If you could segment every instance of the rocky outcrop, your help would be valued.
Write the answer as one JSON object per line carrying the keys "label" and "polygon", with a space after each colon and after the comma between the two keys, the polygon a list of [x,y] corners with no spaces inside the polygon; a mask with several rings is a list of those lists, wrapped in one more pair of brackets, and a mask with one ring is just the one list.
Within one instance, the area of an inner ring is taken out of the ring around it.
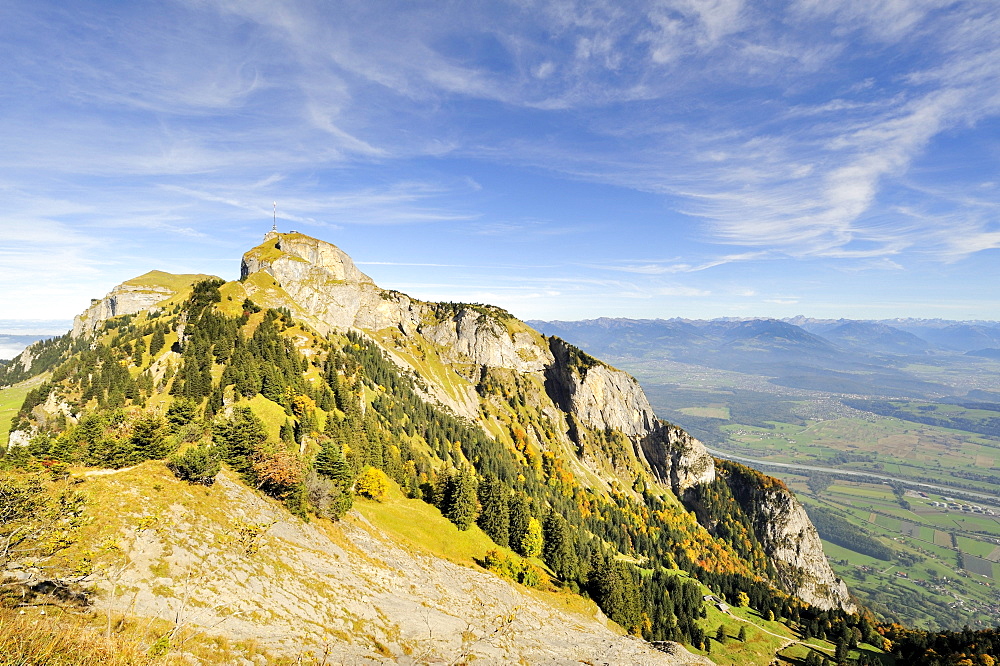
{"label": "rocky outcrop", "polygon": [[504,368],[524,373],[542,371],[553,362],[553,358],[547,347],[543,346],[540,336],[517,320],[512,320],[509,327],[506,317],[493,313],[486,307],[475,309],[468,307],[461,309],[454,315],[439,323],[419,326],[418,332],[432,342],[444,348],[453,350],[480,366]]}
{"label": "rocky outcrop", "polygon": [[679,428],[659,421],[637,381],[628,374],[600,362],[558,338],[549,338],[554,363],[546,369],[546,388],[555,403],[564,411],[595,430],[615,430],[624,434],[636,445],[638,456],[659,481],[668,484],[679,495],[694,484],[711,482],[715,477],[714,462],[702,443]]}
{"label": "rocky outcrop", "polygon": [[[270,275],[288,296],[296,309],[300,309],[314,321],[322,333],[350,329],[374,332],[386,329],[398,329],[408,336],[419,335],[440,347],[449,361],[510,369],[522,372],[540,372],[552,359],[537,333],[497,308],[485,306],[457,306],[442,317],[434,305],[411,299],[402,293],[380,289],[371,278],[359,270],[348,255],[336,246],[302,234],[269,232],[263,244],[245,253],[241,266],[241,278],[246,283],[248,277],[259,271]],[[257,292],[251,283],[247,289],[253,298]]]}
{"label": "rocky outcrop", "polygon": [[642,439],[642,450],[660,482],[667,482],[678,497],[682,497],[687,490],[699,484],[712,482],[716,476],[714,460],[702,443],[682,429],[670,424],[660,423],[654,431]]}
{"label": "rocky outcrop", "polygon": [[334,245],[298,233],[282,234],[270,231],[262,244],[244,254],[241,266],[241,277],[251,297],[264,305],[273,305],[264,298],[257,298],[258,289],[246,279],[257,272],[269,274],[292,301],[289,305],[309,316],[314,326],[325,334],[334,330],[354,328],[372,330],[409,325],[411,329],[419,319],[419,312],[414,310],[412,301],[404,295],[379,289],[370,278],[358,269],[348,255]]}
{"label": "rocky outcrop", "polygon": [[101,299],[93,299],[89,308],[75,317],[72,332],[74,338],[95,332],[103,322],[120,315],[133,314],[149,310],[161,302],[170,298],[197,281],[213,277],[206,275],[174,275],[156,271],[152,271],[144,275],[118,285]]}
{"label": "rocky outcrop", "polygon": [[721,463],[721,469],[735,498],[750,518],[756,535],[777,570],[779,581],[785,589],[808,603],[823,609],[838,608],[853,613],[858,609],[851,599],[845,583],[834,574],[824,553],[819,535],[799,502],[783,483],[737,463],[726,461]]}

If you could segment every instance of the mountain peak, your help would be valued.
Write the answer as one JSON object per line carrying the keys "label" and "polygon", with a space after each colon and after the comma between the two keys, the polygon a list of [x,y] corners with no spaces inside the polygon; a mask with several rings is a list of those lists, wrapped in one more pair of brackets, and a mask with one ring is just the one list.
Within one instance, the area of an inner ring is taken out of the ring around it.
{"label": "mountain peak", "polygon": [[254,272],[265,271],[281,283],[284,278],[299,279],[306,277],[320,277],[337,282],[374,284],[372,279],[357,268],[349,255],[335,245],[297,232],[283,233],[271,231],[265,237],[264,242],[244,254],[241,266],[241,281]]}

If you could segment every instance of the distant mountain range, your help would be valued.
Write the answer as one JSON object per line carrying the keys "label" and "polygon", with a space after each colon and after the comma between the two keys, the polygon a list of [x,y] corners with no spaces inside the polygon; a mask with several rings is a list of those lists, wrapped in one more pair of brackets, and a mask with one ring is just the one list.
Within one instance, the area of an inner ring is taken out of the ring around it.
{"label": "distant mountain range", "polygon": [[837,342],[841,341],[849,347],[853,336],[861,345],[877,344],[878,348],[872,351],[907,354],[928,350],[962,351],[966,352],[991,347],[1000,347],[1000,321],[958,321],[935,319],[849,320],[844,319],[836,320],[811,319],[799,316],[785,321]]}
{"label": "distant mountain range", "polygon": [[605,318],[581,321],[528,321],[542,333],[560,337],[593,354],[611,359],[667,360],[770,377],[773,383],[790,387],[836,392],[896,396],[945,396],[954,394],[953,388],[913,376],[903,368],[917,356],[925,364],[972,362],[977,358],[996,359],[1000,345],[1000,322],[968,322],[908,319],[878,321],[811,319],[802,316],[784,320],[762,318],[701,320],[671,319],[642,320]]}

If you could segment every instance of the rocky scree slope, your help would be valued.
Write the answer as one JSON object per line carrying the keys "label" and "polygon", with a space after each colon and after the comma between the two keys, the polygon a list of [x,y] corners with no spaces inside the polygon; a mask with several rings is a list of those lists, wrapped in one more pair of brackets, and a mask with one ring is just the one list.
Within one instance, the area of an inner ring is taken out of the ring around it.
{"label": "rocky scree slope", "polygon": [[[115,580],[102,579],[101,607],[174,623],[178,644],[186,631],[201,630],[224,634],[232,641],[252,640],[272,654],[291,658],[328,653],[327,663],[513,663],[550,664],[600,663],[690,666],[712,663],[675,645],[669,655],[613,630],[597,608],[560,609],[557,601],[481,570],[455,564],[393,539],[355,511],[335,526],[324,520],[307,524],[291,516],[280,504],[253,492],[227,471],[208,489],[179,482],[159,463],[148,462],[137,468],[89,478],[80,488],[101,502],[100,510],[116,518],[102,525],[105,538],[114,527],[130,560],[117,570]],[[455,527],[439,516],[437,529],[456,532]],[[394,499],[401,505],[422,504],[417,500]],[[426,520],[428,516],[415,513],[413,519]]]}

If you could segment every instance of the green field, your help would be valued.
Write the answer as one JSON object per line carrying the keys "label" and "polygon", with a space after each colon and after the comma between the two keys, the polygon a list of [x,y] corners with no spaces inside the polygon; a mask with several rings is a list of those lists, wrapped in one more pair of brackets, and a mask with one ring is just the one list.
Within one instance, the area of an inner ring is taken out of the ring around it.
{"label": "green field", "polygon": [[730,419],[730,412],[727,406],[707,406],[705,407],[694,407],[682,408],[679,411],[686,415],[704,418],[710,418],[726,420]]}
{"label": "green field", "polygon": [[0,446],[6,448],[9,440],[9,432],[12,421],[22,405],[27,392],[45,381],[48,375],[42,375],[20,383],[0,391]]}
{"label": "green field", "polygon": [[998,566],[985,558],[994,552],[1000,539],[1000,524],[995,517],[952,510],[932,505],[943,500],[937,496],[905,496],[910,509],[891,503],[896,496],[883,485],[844,481],[834,482],[819,493],[810,488],[808,476],[789,475],[784,477],[806,505],[823,506],[837,510],[859,529],[866,531],[895,552],[892,561],[883,561],[826,541],[824,548],[835,571],[864,603],[885,617],[928,627],[994,626],[1000,610],[1000,596],[997,592]]}

